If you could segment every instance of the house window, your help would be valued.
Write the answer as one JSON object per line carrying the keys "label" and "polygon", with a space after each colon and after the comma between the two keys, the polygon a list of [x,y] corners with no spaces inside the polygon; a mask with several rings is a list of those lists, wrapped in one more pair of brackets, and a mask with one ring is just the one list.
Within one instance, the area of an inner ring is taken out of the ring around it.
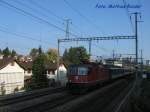
{"label": "house window", "polygon": [[11,66],[14,66],[15,63],[13,62],[11,62]]}
{"label": "house window", "polygon": [[51,75],[55,73],[53,70],[48,70],[48,74],[52,74]]}
{"label": "house window", "polygon": [[50,74],[50,70],[47,70],[47,74]]}
{"label": "house window", "polygon": [[53,69],[52,74],[55,74],[55,71]]}
{"label": "house window", "polygon": [[27,73],[31,73],[31,70],[28,70]]}

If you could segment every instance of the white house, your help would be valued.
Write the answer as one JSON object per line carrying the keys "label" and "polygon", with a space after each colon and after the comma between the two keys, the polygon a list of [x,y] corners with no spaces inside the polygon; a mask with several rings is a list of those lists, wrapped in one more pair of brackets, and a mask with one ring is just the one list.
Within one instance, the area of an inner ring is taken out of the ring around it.
{"label": "white house", "polygon": [[[67,70],[64,64],[62,63],[60,63],[59,68],[59,75],[57,78],[57,63],[55,63],[47,61],[47,62],[44,63],[46,70],[46,74],[44,75],[47,75],[48,79],[54,79],[52,80],[57,81],[58,77],[59,78],[59,82],[60,81],[62,85],[65,85],[67,81]],[[23,67],[24,71],[25,78],[25,82],[27,82],[31,79],[32,73],[32,68],[33,62],[31,61],[26,61],[24,62],[19,62],[19,64]]]}
{"label": "white house", "polygon": [[[54,74],[47,74],[47,75],[50,79],[54,79],[55,81],[58,81],[59,80],[62,86],[65,86],[67,82],[67,70],[64,64],[60,64],[58,70],[59,70],[59,73],[57,74],[57,66],[55,66],[55,68],[54,68],[54,72],[50,72]],[[58,76],[57,76],[58,75]]]}
{"label": "white house", "polygon": [[0,94],[9,94],[19,90],[23,87],[24,87],[24,69],[12,58],[1,58],[0,61]]}

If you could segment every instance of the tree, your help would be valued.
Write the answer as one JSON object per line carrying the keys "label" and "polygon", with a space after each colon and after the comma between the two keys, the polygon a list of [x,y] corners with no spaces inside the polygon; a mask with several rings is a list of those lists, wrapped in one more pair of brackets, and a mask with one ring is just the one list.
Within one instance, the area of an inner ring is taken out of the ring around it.
{"label": "tree", "polygon": [[78,47],[72,48],[72,47],[67,51],[66,49],[63,55],[63,58],[65,62],[67,65],[72,63],[75,64],[79,64],[86,60],[89,60],[90,58],[90,57],[85,48],[81,46],[82,47]]}
{"label": "tree", "polygon": [[147,66],[146,69],[150,74],[150,66]]}
{"label": "tree", "polygon": [[0,54],[2,54],[2,50],[0,48]]}
{"label": "tree", "polygon": [[48,50],[46,54],[48,60],[54,62],[52,61],[57,61],[58,53],[57,54],[57,49],[53,49],[52,48],[48,49]]}
{"label": "tree", "polygon": [[3,50],[3,54],[5,58],[6,57],[10,56],[11,53],[8,47],[7,47]]}
{"label": "tree", "polygon": [[31,50],[29,55],[34,59],[38,56],[39,52],[39,49],[34,48],[32,49]]}
{"label": "tree", "polygon": [[11,55],[11,57],[17,56],[15,55],[17,54],[15,50],[12,50]]}
{"label": "tree", "polygon": [[31,85],[31,89],[36,89],[41,88],[48,87],[48,80],[46,74],[46,70],[44,64],[44,58],[41,48],[39,48],[38,53],[38,55],[33,62],[32,71],[33,75],[32,76]]}

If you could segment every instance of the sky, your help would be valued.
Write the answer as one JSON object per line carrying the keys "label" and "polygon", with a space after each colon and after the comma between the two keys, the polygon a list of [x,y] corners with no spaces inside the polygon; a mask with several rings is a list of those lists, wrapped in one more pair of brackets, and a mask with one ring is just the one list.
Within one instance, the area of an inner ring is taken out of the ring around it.
{"label": "sky", "polygon": [[[57,48],[57,39],[65,38],[66,23],[65,19],[70,19],[69,30],[70,33],[69,38],[73,38],[82,37],[84,38],[89,37],[94,37],[117,36],[135,35],[135,30],[134,17],[131,13],[137,12],[141,12],[141,19],[138,15],[138,20],[144,22],[138,22],[138,27],[139,51],[141,48],[145,59],[150,59],[149,45],[150,39],[148,36],[150,35],[149,29],[150,23],[150,1],[148,0],[0,0],[0,48],[3,49],[8,46],[12,51],[12,49],[16,50],[18,54],[28,55],[32,48],[37,48],[42,45],[42,49],[46,52],[50,48]],[[112,56],[112,51],[114,50],[116,54],[135,54],[135,42],[132,40],[107,40],[103,41],[92,41],[92,56]],[[70,42],[68,43],[61,43],[60,48],[61,55],[63,54],[64,50],[71,47],[84,46],[88,49],[88,42]],[[128,4],[133,6],[137,5],[141,8],[108,8],[109,5],[120,5]],[[97,4],[102,5],[107,7],[104,8],[100,7],[96,7]]]}

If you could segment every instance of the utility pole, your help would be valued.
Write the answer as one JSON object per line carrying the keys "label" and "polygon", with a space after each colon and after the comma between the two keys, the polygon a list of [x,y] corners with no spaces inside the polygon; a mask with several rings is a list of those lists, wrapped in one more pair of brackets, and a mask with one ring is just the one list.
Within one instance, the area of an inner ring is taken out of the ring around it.
{"label": "utility pole", "polygon": [[115,59],[114,61],[115,57],[115,50],[113,50],[113,65],[114,63]]}
{"label": "utility pole", "polygon": [[113,50],[113,61],[115,58],[115,50]]}
{"label": "utility pole", "polygon": [[72,25],[71,19],[67,19],[65,20],[66,24],[66,36],[65,34],[66,38],[69,38],[69,24],[71,23]]}
{"label": "utility pole", "polygon": [[138,20],[138,16],[139,14],[141,18],[141,13],[137,12],[134,13],[132,13],[135,17],[135,42],[136,56],[136,78],[135,85],[137,85],[138,77],[138,22],[141,22],[139,21]]}
{"label": "utility pole", "polygon": [[60,54],[59,52],[60,52],[59,46],[60,48],[60,43],[59,38],[57,42],[59,43],[57,43],[58,45],[58,49],[57,47],[58,51],[57,49],[58,53],[57,62],[57,81],[59,84],[59,64],[60,56],[59,58]]}
{"label": "utility pole", "polygon": [[89,40],[89,54],[91,57],[91,52],[92,40]]}
{"label": "utility pole", "polygon": [[141,76],[143,72],[143,50],[141,48],[140,52],[141,50]]}
{"label": "utility pole", "polygon": [[135,46],[136,44],[135,48],[136,46],[136,66],[138,66],[138,28],[137,19],[137,15],[140,14],[136,12],[135,14],[134,12],[135,18],[135,32],[136,42]]}

